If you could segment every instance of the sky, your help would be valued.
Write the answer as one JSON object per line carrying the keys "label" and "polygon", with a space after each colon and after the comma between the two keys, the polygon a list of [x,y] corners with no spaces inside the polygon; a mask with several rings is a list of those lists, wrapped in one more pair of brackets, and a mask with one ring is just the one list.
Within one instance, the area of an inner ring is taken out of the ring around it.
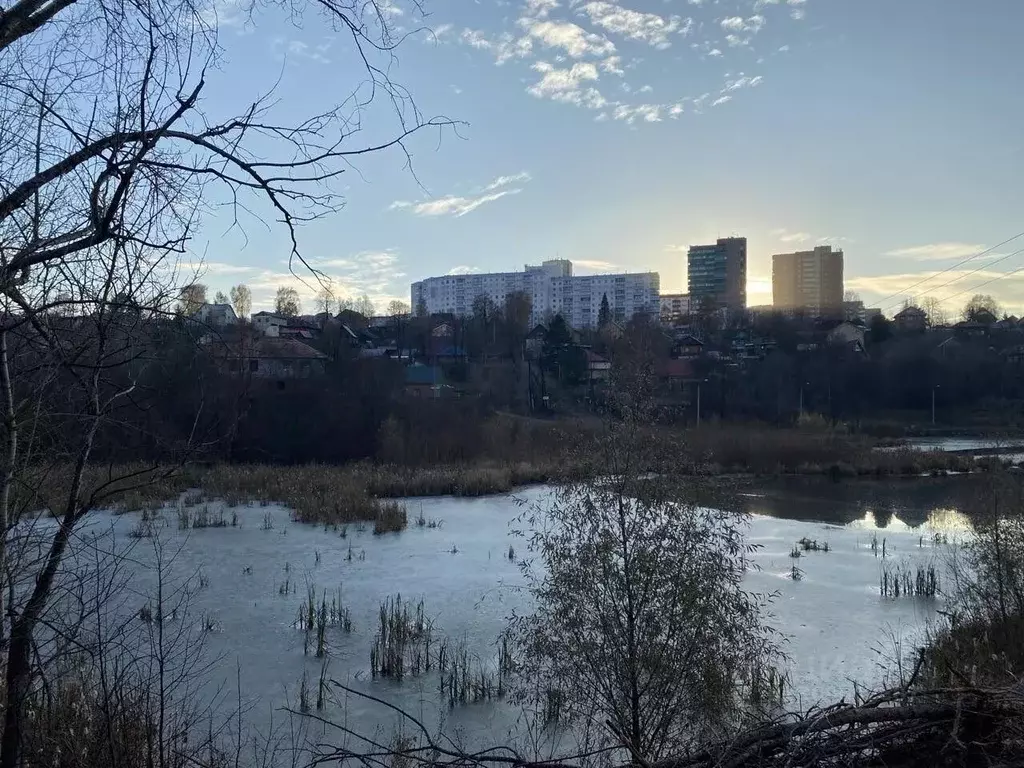
{"label": "sky", "polygon": [[[846,288],[891,314],[909,297],[937,299],[956,311],[975,291],[991,294],[1014,314],[1024,314],[1024,219],[1019,182],[1024,170],[1024,57],[1018,52],[1024,7],[1022,0],[475,0],[424,0],[423,15],[409,0],[392,0],[384,12],[406,37],[387,66],[390,77],[409,91],[424,118],[443,116],[459,122],[453,129],[419,131],[401,148],[358,157],[333,187],[344,199],[344,208],[299,228],[302,256],[331,278],[339,296],[368,295],[382,311],[392,298],[408,302],[411,281],[451,273],[510,271],[551,258],[571,259],[578,273],[658,271],[663,293],[686,290],[686,247],[726,236],[748,237],[748,303],[771,303],[771,254],[830,244],[845,251]],[[271,90],[274,115],[292,122],[344,103],[366,77],[351,41],[311,10],[301,17],[241,13],[234,0],[216,0],[222,63],[208,78],[204,107],[213,116],[225,116]],[[254,309],[269,308],[277,285],[297,286],[310,312],[316,281],[301,264],[289,264],[290,236],[280,224],[262,224],[256,204],[238,225],[229,209],[215,207],[192,242],[187,264],[214,292],[244,281],[253,291]],[[389,141],[398,127],[388,104],[380,99],[364,111],[359,132],[345,140],[352,148]]]}

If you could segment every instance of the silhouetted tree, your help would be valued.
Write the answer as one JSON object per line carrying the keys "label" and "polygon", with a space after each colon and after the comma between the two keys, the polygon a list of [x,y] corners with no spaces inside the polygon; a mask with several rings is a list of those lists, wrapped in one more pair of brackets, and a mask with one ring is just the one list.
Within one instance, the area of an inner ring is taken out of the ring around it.
{"label": "silhouetted tree", "polygon": [[275,299],[275,312],[279,315],[286,317],[295,317],[299,315],[301,303],[298,293],[294,288],[282,286],[278,288]]}
{"label": "silhouetted tree", "polygon": [[982,312],[987,312],[995,318],[999,318],[1003,312],[1000,305],[992,296],[985,294],[975,294],[966,304],[962,312],[962,316],[964,320],[972,321],[977,319]]}
{"label": "silhouetted tree", "polygon": [[603,328],[611,321],[612,315],[607,295],[606,293],[602,295],[602,299],[600,305],[598,319],[598,329]]}

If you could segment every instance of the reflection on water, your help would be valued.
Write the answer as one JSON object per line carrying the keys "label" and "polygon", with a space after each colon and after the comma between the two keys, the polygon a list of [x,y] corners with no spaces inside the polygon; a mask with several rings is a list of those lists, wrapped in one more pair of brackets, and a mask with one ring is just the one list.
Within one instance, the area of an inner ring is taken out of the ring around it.
{"label": "reflection on water", "polygon": [[982,480],[973,475],[939,478],[856,479],[837,483],[823,478],[788,477],[769,479],[753,479],[731,497],[731,507],[750,513],[783,519],[824,523],[868,529],[903,531],[927,528],[929,532],[953,533],[971,530],[971,517],[979,511],[979,484]]}
{"label": "reflection on water", "polygon": [[924,522],[914,525],[909,525],[890,510],[877,511],[869,509],[864,512],[864,516],[847,524],[848,528],[856,530],[874,530],[892,532],[909,532],[914,531],[925,534],[944,534],[948,535],[969,534],[974,529],[969,517],[956,509],[941,508],[932,510]]}

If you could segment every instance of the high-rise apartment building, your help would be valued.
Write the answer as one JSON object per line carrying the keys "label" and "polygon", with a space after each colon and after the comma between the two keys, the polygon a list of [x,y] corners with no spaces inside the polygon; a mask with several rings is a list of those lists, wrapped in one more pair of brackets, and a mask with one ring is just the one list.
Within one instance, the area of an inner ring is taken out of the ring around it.
{"label": "high-rise apartment building", "polygon": [[688,258],[688,289],[692,311],[701,311],[709,307],[717,309],[725,308],[731,311],[743,311],[746,307],[747,238],[724,238],[711,245],[697,245],[689,247]]}
{"label": "high-rise apartment building", "polygon": [[844,280],[844,255],[842,250],[833,250],[831,246],[819,246],[810,251],[773,255],[773,304],[775,308],[789,311],[800,310],[817,315],[841,315],[843,310]]}
{"label": "high-rise apartment building", "polygon": [[474,300],[483,295],[501,307],[509,293],[524,292],[532,302],[531,325],[560,313],[570,325],[581,328],[597,326],[602,299],[606,296],[614,319],[626,320],[641,312],[655,314],[659,313],[660,279],[658,273],[608,274],[573,276],[571,262],[567,260],[549,260],[538,266],[526,265],[523,272],[456,275],[430,278],[411,284],[411,298],[414,311],[424,309],[429,313],[471,314]]}

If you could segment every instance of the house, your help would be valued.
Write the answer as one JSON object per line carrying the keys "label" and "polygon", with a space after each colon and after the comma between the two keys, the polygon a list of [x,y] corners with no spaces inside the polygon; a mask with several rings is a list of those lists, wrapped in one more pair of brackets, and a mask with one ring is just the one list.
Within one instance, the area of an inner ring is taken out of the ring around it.
{"label": "house", "polygon": [[252,315],[251,321],[254,328],[262,334],[275,337],[279,335],[279,328],[289,325],[289,320],[287,317],[270,312],[262,311]]}
{"label": "house", "polygon": [[611,363],[608,359],[596,353],[589,349],[584,350],[586,361],[589,381],[607,381],[610,375]]}
{"label": "house", "polygon": [[699,357],[703,350],[704,345],[696,336],[689,334],[684,334],[674,339],[671,347],[670,356],[674,358],[692,358]]}
{"label": "house", "polygon": [[[988,335],[990,329],[991,323],[982,322],[976,319],[972,319],[959,322],[953,326],[955,333],[962,337],[982,337]],[[984,314],[988,315],[990,313],[985,312],[977,314]]]}
{"label": "house", "polygon": [[216,340],[208,343],[213,355],[220,360],[221,366],[230,374],[244,374],[256,378],[284,380],[315,377],[326,374],[327,356],[301,341],[290,339],[246,335],[232,340]]}
{"label": "house", "polygon": [[851,322],[842,322],[831,329],[827,334],[827,341],[830,346],[836,346],[851,347],[863,352],[865,339],[865,330],[861,325]]}
{"label": "house", "polygon": [[230,304],[214,304],[204,303],[199,308],[192,316],[192,320],[211,327],[221,328],[238,324],[238,318],[233,308]]}
{"label": "house", "polygon": [[927,329],[928,321],[927,313],[915,306],[908,306],[894,316],[894,322],[898,331],[906,333],[915,332],[922,332]]}

